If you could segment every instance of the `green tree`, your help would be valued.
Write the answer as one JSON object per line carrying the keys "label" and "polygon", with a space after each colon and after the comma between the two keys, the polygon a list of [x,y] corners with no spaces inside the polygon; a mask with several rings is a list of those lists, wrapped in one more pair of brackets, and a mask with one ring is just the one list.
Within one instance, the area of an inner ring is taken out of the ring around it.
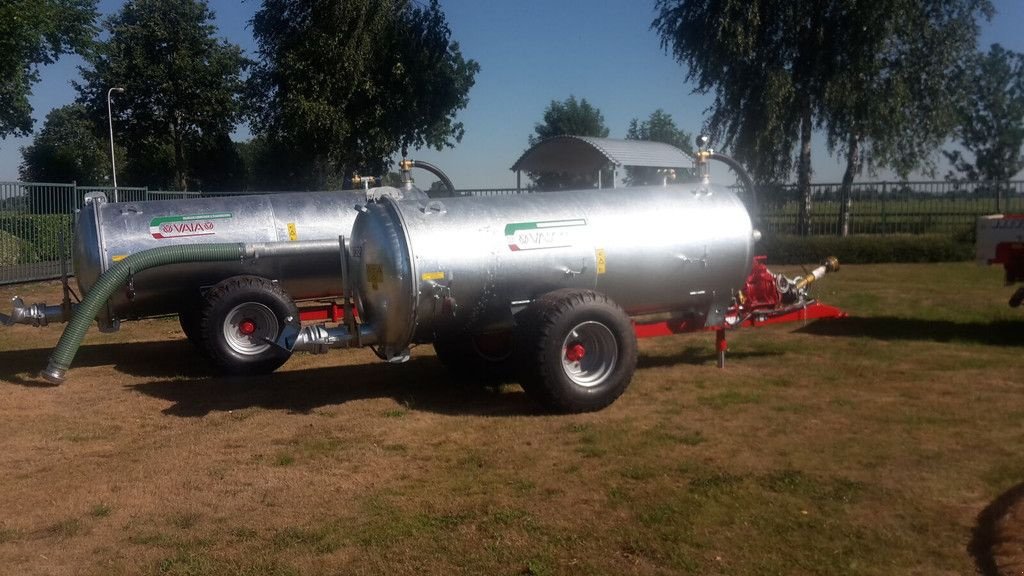
{"label": "green tree", "polygon": [[192,177],[197,187],[204,191],[236,191],[248,189],[247,167],[236,143],[226,134],[221,133],[201,140],[195,147],[195,157],[192,162]]}
{"label": "green tree", "polygon": [[[672,145],[692,156],[693,152],[693,139],[692,135],[677,127],[672,116],[659,108],[642,122],[635,118],[631,120],[626,137],[627,139],[659,142]],[[627,166],[625,181],[629,185],[661,184],[663,177],[656,168]],[[679,174],[677,178],[685,175]]]}
{"label": "green tree", "polygon": [[[571,94],[565,101],[553,100],[545,110],[542,122],[535,124],[534,131],[528,138],[530,147],[547,138],[564,135],[584,136],[605,138],[610,134],[600,109],[593,106],[584,98],[578,100]],[[591,188],[597,186],[598,178],[597,174],[581,174],[561,172],[528,173],[537,189],[544,190]],[[612,171],[602,171],[602,181],[611,181]]]}
{"label": "green tree", "polygon": [[[115,86],[125,87],[125,93],[115,96],[115,130],[128,151],[128,164],[137,164],[129,170],[138,184],[152,185],[169,179],[177,189],[187,190],[195,161],[211,142],[222,141],[232,130],[240,116],[241,75],[247,63],[239,47],[217,38],[214,17],[205,0],[128,0],[119,12],[103,23],[109,37],[98,45],[82,72],[85,84],[78,84],[79,98],[106,125],[107,90]],[[170,169],[172,174],[143,173],[143,166],[149,170]]]}
{"label": "green tree", "polygon": [[38,66],[53,63],[63,54],[86,52],[95,33],[96,0],[4,0],[0,5],[0,139],[10,135],[28,135],[33,127],[32,110],[29,100],[32,85],[39,81]]}
{"label": "green tree", "polygon": [[[661,36],[663,46],[688,67],[687,78],[695,82],[698,93],[715,92],[708,125],[710,134],[752,170],[758,183],[786,181],[795,165],[801,200],[799,229],[806,235],[811,227],[811,141],[814,128],[827,126],[834,150],[842,147],[850,159],[859,159],[858,147],[866,140],[872,141],[879,163],[906,163],[920,157],[916,148],[899,154],[901,146],[935,146],[934,133],[942,131],[941,110],[943,91],[928,88],[946,76],[933,71],[948,70],[966,44],[972,46],[977,33],[975,17],[992,13],[989,0],[811,0],[795,2],[780,0],[735,0],[707,1],[658,0],[658,16],[652,25]],[[930,99],[921,104],[915,98]]]}
{"label": "green tree", "polygon": [[829,150],[847,159],[841,189],[838,228],[842,236],[848,234],[853,180],[867,164],[868,169],[891,168],[904,180],[913,169],[933,170],[933,153],[953,131],[961,92],[955,84],[964,56],[973,53],[977,35],[976,17],[990,14],[988,3],[970,0],[936,2],[916,0],[886,0],[882,4],[862,2],[840,5],[829,26],[828,51],[834,55],[834,71],[827,80],[824,98],[824,120]]}
{"label": "green tree", "polygon": [[385,173],[392,155],[410,147],[432,147],[438,150],[462,140],[464,126],[455,120],[458,111],[465,108],[480,65],[464,58],[457,42],[451,41],[451,32],[437,0],[424,3],[407,0],[265,0],[251,23],[259,48],[259,61],[248,83],[254,133],[272,147],[288,153],[281,159],[290,163],[286,170],[292,187],[315,188],[340,185],[350,173],[378,174]]}
{"label": "green tree", "polygon": [[963,83],[962,97],[957,108],[959,121],[955,136],[961,145],[973,158],[973,163],[959,150],[943,152],[956,172],[971,181],[986,181],[998,186],[1000,196],[1003,183],[1011,179],[1024,168],[1024,78],[1024,55],[1008,50],[995,43],[987,53],[976,54],[965,63],[957,76]]}
{"label": "green tree", "polygon": [[72,104],[52,110],[47,116],[42,128],[30,145],[21,149],[23,161],[20,167],[20,178],[25,181],[66,183],[75,182],[81,185],[101,185],[107,183],[110,175],[109,151],[105,141],[96,136],[96,128],[82,104]]}
{"label": "green tree", "polygon": [[563,135],[569,135],[599,137],[603,138],[608,137],[609,131],[605,124],[604,118],[599,109],[593,106],[584,98],[578,101],[573,94],[563,102],[553,100],[545,110],[543,117],[543,122],[535,124],[534,133],[529,136],[529,142],[531,146],[547,138]]}

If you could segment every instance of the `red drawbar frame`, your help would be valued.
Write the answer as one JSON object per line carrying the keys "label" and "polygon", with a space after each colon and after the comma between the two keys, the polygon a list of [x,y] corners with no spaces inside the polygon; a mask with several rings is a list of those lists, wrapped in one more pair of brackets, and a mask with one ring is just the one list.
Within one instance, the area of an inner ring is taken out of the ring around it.
{"label": "red drawbar frame", "polygon": [[299,317],[302,323],[320,321],[341,322],[344,318],[344,307],[336,302],[330,302],[312,306],[307,306],[299,309]]}
{"label": "red drawbar frame", "polygon": [[[634,330],[637,338],[648,338],[707,331],[716,331],[716,348],[719,358],[719,366],[724,367],[724,356],[728,346],[725,335],[727,329],[753,327],[830,318],[843,318],[848,315],[838,308],[813,301],[787,307],[781,307],[781,298],[774,290],[774,277],[766,266],[764,256],[756,256],[751,273],[744,288],[746,306],[735,306],[727,312],[726,318],[730,320],[719,325],[707,326],[693,319],[672,319],[649,323],[633,323]],[[300,308],[299,317],[302,322],[328,321],[335,322],[344,322],[344,307],[335,301],[309,305]]]}
{"label": "red drawbar frame", "polygon": [[638,338],[649,338],[704,331],[715,331],[743,327],[758,327],[767,325],[807,321],[828,318],[842,318],[848,316],[841,309],[816,302],[811,302],[806,306],[784,311],[776,311],[754,312],[740,323],[727,325],[707,326],[683,319],[677,319],[645,324],[634,324],[634,329]]}

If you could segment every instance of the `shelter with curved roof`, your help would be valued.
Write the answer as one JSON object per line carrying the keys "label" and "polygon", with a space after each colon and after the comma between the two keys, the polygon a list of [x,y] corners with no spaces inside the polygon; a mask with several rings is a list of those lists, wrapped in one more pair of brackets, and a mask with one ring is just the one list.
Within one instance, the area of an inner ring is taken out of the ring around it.
{"label": "shelter with curved roof", "polygon": [[670,169],[682,169],[691,167],[694,159],[675,146],[659,142],[563,135],[542,140],[523,153],[511,168],[517,175],[517,188],[520,188],[521,172],[597,173],[599,185],[602,170],[612,167],[614,175],[611,187],[615,187],[618,169],[625,166]]}

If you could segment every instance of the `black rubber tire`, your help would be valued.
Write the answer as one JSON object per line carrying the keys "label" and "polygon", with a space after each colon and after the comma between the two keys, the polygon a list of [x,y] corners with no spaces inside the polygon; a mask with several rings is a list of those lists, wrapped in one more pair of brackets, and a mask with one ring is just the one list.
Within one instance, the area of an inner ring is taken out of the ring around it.
{"label": "black rubber tire", "polygon": [[[622,309],[606,296],[595,291],[567,289],[550,293],[537,300],[524,312],[517,335],[517,347],[523,354],[523,375],[521,383],[526,392],[544,407],[558,412],[573,413],[595,411],[610,405],[627,389],[635,370],[637,357],[637,342],[631,321]],[[567,349],[565,345],[571,333],[580,327],[594,331],[605,339],[603,346],[593,346],[588,364],[601,361],[601,347],[616,352],[605,373],[594,382],[583,385],[569,373],[563,362]]]}
{"label": "black rubber tire", "polygon": [[199,299],[184,306],[179,310],[178,315],[179,323],[184,334],[190,343],[198,349],[202,354],[206,353],[201,323],[201,315],[203,303]]}
{"label": "black rubber tire", "polygon": [[[455,378],[465,384],[483,386],[492,386],[514,381],[518,375],[518,364],[514,353],[514,341],[511,333],[503,334],[441,336],[434,339],[433,346],[438,359]],[[487,338],[484,344],[497,344],[497,348],[493,350],[482,348],[480,338]],[[501,338],[507,338],[507,343],[501,343]]]}
{"label": "black rubber tire", "polygon": [[[279,286],[268,279],[256,276],[238,276],[224,280],[212,288],[206,295],[200,322],[204,347],[209,358],[217,368],[228,374],[239,375],[268,374],[277,369],[290,358],[291,353],[271,344],[262,345],[257,338],[248,339],[239,332],[228,334],[225,325],[231,315],[243,315],[244,307],[256,310],[265,315],[265,320],[258,323],[263,326],[258,336],[276,339],[287,324],[299,324],[299,314],[295,303]],[[271,322],[276,320],[276,329]]]}

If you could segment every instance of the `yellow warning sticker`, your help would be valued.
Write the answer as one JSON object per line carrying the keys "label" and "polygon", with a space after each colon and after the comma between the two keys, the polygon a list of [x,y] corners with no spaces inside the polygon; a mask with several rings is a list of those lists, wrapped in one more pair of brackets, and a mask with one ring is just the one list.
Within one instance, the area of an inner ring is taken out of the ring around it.
{"label": "yellow warning sticker", "polygon": [[125,259],[129,255],[116,255],[112,257],[112,261],[115,262],[119,262]]}
{"label": "yellow warning sticker", "polygon": [[604,249],[596,249],[596,262],[597,274],[606,274],[606,255]]}
{"label": "yellow warning sticker", "polygon": [[372,289],[377,290],[380,284],[384,282],[384,278],[381,264],[375,264],[367,263],[365,267],[367,280],[371,285]]}
{"label": "yellow warning sticker", "polygon": [[421,274],[421,279],[425,281],[443,280],[445,277],[445,272],[429,272]]}
{"label": "yellow warning sticker", "polygon": [[291,241],[297,241],[298,239],[297,228],[295,223],[287,223],[288,236]]}

